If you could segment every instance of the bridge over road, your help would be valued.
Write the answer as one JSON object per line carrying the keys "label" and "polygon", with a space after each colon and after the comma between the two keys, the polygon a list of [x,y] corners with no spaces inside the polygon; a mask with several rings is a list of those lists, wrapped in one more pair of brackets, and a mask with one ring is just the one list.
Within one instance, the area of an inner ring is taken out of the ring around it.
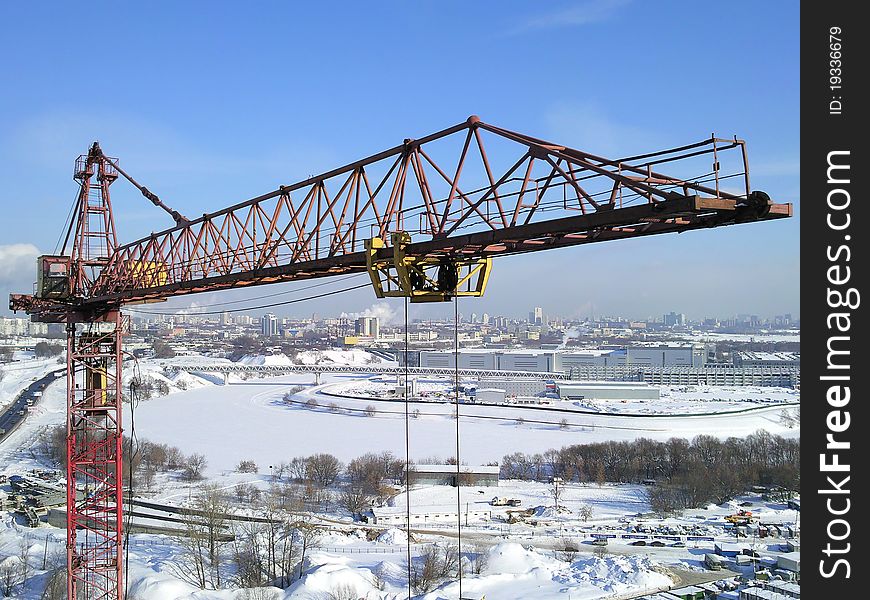
{"label": "bridge over road", "polygon": [[[225,383],[230,373],[239,373],[258,374],[262,376],[275,376],[300,373],[310,373],[314,375],[316,384],[320,384],[321,375],[325,373],[334,374],[389,375],[404,376],[402,375],[448,378],[455,378],[458,371],[454,368],[441,368],[386,366],[326,364],[306,365],[299,364],[285,365],[250,365],[227,362],[179,364],[168,366],[171,370],[180,371],[223,374]],[[470,369],[458,369],[459,378],[489,378],[551,380],[569,380],[568,375],[562,372],[538,372]]]}

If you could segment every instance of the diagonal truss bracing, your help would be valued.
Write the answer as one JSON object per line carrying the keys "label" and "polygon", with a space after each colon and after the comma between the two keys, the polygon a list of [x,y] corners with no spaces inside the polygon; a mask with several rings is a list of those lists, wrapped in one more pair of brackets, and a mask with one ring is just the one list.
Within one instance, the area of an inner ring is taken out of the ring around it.
{"label": "diagonal truss bracing", "polygon": [[[791,204],[773,204],[764,192],[751,191],[744,141],[712,137],[687,146],[614,160],[503,129],[472,117],[460,124],[322,174],[192,220],[178,220],[177,226],[116,248],[98,278],[81,290],[74,303],[86,313],[121,304],[199,292],[325,276],[365,270],[364,241],[375,236],[388,241],[391,233],[405,231],[413,236],[406,255],[474,258],[509,255],[552,248],[791,216]],[[12,309],[34,309],[26,297],[13,297]],[[382,248],[383,259],[391,256],[391,248]]]}

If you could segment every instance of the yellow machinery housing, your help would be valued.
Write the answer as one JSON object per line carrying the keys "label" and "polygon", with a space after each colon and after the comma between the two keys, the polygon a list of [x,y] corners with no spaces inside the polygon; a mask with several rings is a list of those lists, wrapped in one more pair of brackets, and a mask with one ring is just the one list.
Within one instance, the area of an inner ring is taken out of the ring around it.
{"label": "yellow machinery housing", "polygon": [[137,287],[146,288],[157,287],[165,285],[168,280],[168,272],[166,263],[158,261],[152,261],[130,260],[127,264],[128,271],[134,283]]}
{"label": "yellow machinery housing", "polygon": [[448,302],[457,297],[479,297],[483,295],[487,284],[492,264],[491,258],[458,258],[439,256],[407,256],[405,251],[412,238],[404,231],[391,234],[392,258],[378,258],[378,251],[387,247],[385,241],[378,237],[367,239],[365,243],[367,267],[377,298],[396,297],[408,297],[411,302]]}

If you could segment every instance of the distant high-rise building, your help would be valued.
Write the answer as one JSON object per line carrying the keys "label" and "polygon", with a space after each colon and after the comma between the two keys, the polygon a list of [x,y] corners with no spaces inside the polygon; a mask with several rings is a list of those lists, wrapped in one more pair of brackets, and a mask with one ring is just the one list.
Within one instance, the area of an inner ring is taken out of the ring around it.
{"label": "distant high-rise building", "polygon": [[266,313],[261,319],[261,334],[265,337],[273,337],[278,335],[278,321],[277,316],[271,313]]}
{"label": "distant high-rise building", "polygon": [[490,322],[490,317],[488,313],[483,313],[481,320],[482,324],[487,326]]}
{"label": "distant high-rise building", "polygon": [[364,316],[357,319],[355,325],[355,334],[358,336],[364,336],[371,337],[375,339],[379,337],[379,317],[370,317]]}
{"label": "distant high-rise building", "polygon": [[671,312],[664,315],[663,318],[663,324],[670,327],[677,326],[684,326],[686,323],[686,316],[682,313]]}
{"label": "distant high-rise building", "polygon": [[469,321],[473,324],[477,323],[477,320],[478,318],[476,313],[472,313],[471,316],[471,321]]}
{"label": "distant high-rise building", "polygon": [[529,311],[529,317],[528,322],[531,324],[537,324],[539,325],[544,323],[544,318],[543,311],[542,307],[534,307],[533,311]]}
{"label": "distant high-rise building", "polygon": [[226,312],[222,312],[220,320],[220,324],[224,326],[228,325],[232,322],[231,321],[230,313]]}

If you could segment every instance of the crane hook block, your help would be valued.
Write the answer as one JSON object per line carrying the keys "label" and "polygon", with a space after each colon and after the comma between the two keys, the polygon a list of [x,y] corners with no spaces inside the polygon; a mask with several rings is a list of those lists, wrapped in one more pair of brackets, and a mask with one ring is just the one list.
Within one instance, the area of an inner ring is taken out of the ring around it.
{"label": "crane hook block", "polygon": [[459,257],[448,255],[416,255],[407,251],[411,240],[409,232],[402,231],[391,233],[389,247],[380,236],[365,240],[366,265],[377,298],[396,297],[407,297],[412,302],[448,302],[459,296],[478,297],[483,295],[487,284],[493,260],[487,257]]}

